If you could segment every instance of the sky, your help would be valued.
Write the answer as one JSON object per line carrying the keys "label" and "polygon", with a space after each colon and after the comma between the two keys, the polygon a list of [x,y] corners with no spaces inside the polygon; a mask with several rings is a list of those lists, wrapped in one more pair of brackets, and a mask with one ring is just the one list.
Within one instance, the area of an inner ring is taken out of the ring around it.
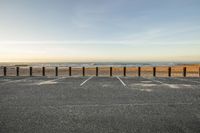
{"label": "sky", "polygon": [[0,0],[0,62],[102,62],[142,62],[157,61],[178,62],[176,61],[187,62],[200,61],[200,0]]}

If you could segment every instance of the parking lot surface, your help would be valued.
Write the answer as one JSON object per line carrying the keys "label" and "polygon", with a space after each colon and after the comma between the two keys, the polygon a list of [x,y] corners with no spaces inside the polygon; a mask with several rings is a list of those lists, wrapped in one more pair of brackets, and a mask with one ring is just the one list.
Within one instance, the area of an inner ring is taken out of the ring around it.
{"label": "parking lot surface", "polygon": [[72,133],[159,133],[200,133],[200,78],[156,78],[134,77],[0,77],[0,132],[3,133]]}

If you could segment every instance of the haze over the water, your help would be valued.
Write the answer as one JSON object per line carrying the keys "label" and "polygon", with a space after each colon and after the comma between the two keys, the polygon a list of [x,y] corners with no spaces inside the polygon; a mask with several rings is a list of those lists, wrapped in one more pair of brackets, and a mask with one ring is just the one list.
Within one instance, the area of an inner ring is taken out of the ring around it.
{"label": "haze over the water", "polygon": [[43,62],[78,61],[76,62],[105,61],[119,62],[122,61],[176,61],[200,61],[200,0],[0,0],[0,62]]}

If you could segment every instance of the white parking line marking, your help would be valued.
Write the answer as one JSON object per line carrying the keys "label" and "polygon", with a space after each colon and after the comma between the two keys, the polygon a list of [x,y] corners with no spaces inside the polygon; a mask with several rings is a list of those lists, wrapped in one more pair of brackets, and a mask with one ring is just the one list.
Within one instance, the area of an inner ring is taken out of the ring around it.
{"label": "white parking line marking", "polygon": [[[182,105],[186,106],[195,105],[195,103],[183,103],[179,102],[175,103],[177,102],[173,103],[171,102],[169,103],[127,103],[119,104],[121,103],[116,104],[118,103],[114,104],[86,104],[84,105],[80,104],[64,105],[50,106],[42,105],[39,107],[43,107],[47,108],[46,107],[50,108],[65,107],[82,107],[80,108],[85,107],[111,107],[115,106],[118,107],[122,106],[120,107],[133,106],[159,106],[157,105],[162,106],[168,106],[173,105],[178,106]],[[8,106],[8,108],[15,108],[19,105],[14,105],[16,106]],[[33,106],[27,106],[26,104],[26,108],[36,108]],[[20,107],[24,108],[21,106],[20,106]]]}
{"label": "white parking line marking", "polygon": [[9,81],[1,83],[3,85],[10,83],[17,83],[23,81],[24,81],[31,78],[32,77],[26,77],[21,79],[15,80],[9,79]]}
{"label": "white parking line marking", "polygon": [[174,84],[168,84],[158,80],[147,78],[144,79],[149,79],[150,80],[161,84],[167,86],[171,88],[178,89],[180,87],[178,85]]}
{"label": "white parking line marking", "polygon": [[122,85],[126,87],[126,85],[118,76],[116,77],[122,84]]}
{"label": "white parking line marking", "polygon": [[57,82],[56,81],[67,78],[68,77],[60,77],[62,78],[58,78],[51,80],[43,81],[38,83],[37,85],[51,84],[56,84]]}
{"label": "white parking line marking", "polygon": [[187,79],[173,78],[181,81],[186,81],[196,83],[200,83],[200,82],[196,81],[187,80]]}
{"label": "white parking line marking", "polygon": [[92,76],[90,77],[80,84],[80,86],[82,86],[88,81],[94,77],[95,76]]}
{"label": "white parking line marking", "polygon": [[183,105],[192,105],[195,103],[182,103],[176,102],[178,103],[129,103],[119,104],[121,103],[117,104],[110,104],[106,105],[96,104],[82,105],[62,105],[65,107],[102,107],[117,106],[156,106],[158,105],[163,106],[176,105],[174,106]]}
{"label": "white parking line marking", "polygon": [[158,80],[153,79],[149,79],[151,80],[158,83],[163,84],[167,84],[163,82]]}

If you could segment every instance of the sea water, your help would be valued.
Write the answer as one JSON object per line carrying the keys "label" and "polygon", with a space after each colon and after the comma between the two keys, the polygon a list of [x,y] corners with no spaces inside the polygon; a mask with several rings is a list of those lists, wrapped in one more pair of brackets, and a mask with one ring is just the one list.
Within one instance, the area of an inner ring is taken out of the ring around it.
{"label": "sea water", "polygon": [[36,66],[41,67],[39,66],[52,67],[56,67],[54,66],[63,67],[69,66],[74,67],[97,67],[95,66],[104,67],[113,66],[120,67],[127,66],[125,67],[138,66],[173,66],[177,65],[194,64],[199,64],[200,62],[36,62],[32,63],[28,62],[8,62],[6,63],[0,63],[0,65],[1,67],[6,66],[25,66],[23,67],[30,66]]}

